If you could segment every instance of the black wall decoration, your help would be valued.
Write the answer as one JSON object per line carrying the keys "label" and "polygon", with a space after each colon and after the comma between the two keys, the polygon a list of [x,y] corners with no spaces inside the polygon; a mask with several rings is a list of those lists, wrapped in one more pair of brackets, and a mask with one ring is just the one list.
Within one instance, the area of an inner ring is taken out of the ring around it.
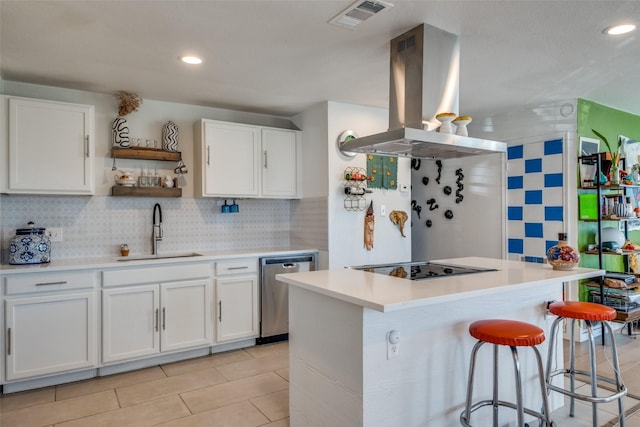
{"label": "black wall decoration", "polygon": [[442,161],[440,160],[436,160],[437,170],[437,175],[436,179],[435,179],[438,184],[440,184],[442,168]]}
{"label": "black wall decoration", "polygon": [[439,207],[436,203],[435,197],[430,199],[425,202],[429,205],[429,210],[432,211],[439,208]]}
{"label": "black wall decoration", "polygon": [[458,204],[462,202],[463,198],[462,191],[464,187],[465,186],[461,183],[464,177],[463,171],[462,173],[462,168],[460,168],[456,170],[457,179],[456,180],[457,187],[456,194],[456,203]]}
{"label": "black wall decoration", "polygon": [[412,208],[417,214],[418,218],[420,219],[421,212],[422,208],[417,202],[416,200],[412,200],[411,204]]}

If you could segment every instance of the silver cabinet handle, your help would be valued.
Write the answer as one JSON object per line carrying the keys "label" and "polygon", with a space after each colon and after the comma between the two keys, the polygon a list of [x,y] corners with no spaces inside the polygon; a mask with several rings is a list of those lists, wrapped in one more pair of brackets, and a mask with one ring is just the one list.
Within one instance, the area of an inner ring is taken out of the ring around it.
{"label": "silver cabinet handle", "polygon": [[222,302],[220,299],[219,304],[219,314],[218,318],[221,323],[222,313]]}
{"label": "silver cabinet handle", "polygon": [[158,331],[159,315],[159,309],[155,309],[155,331]]}
{"label": "silver cabinet handle", "polygon": [[240,270],[250,268],[247,266],[240,266],[238,267],[230,267],[226,269],[228,270]]}
{"label": "silver cabinet handle", "polygon": [[7,331],[7,355],[11,355],[11,328],[8,328]]}
{"label": "silver cabinet handle", "polygon": [[266,170],[267,166],[267,152],[265,149],[264,154],[264,167]]}
{"label": "silver cabinet handle", "polygon": [[207,165],[210,165],[210,146],[207,146],[206,150],[207,152]]}
{"label": "silver cabinet handle", "polygon": [[162,329],[165,330],[166,330],[166,310],[164,306],[162,309]]}
{"label": "silver cabinet handle", "polygon": [[90,147],[89,140],[90,136],[88,135],[86,135],[85,140],[85,147],[86,157],[89,158],[90,156]]}
{"label": "silver cabinet handle", "polygon": [[58,285],[63,285],[69,283],[66,281],[57,281],[55,282],[46,282],[36,283],[35,286],[41,286]]}

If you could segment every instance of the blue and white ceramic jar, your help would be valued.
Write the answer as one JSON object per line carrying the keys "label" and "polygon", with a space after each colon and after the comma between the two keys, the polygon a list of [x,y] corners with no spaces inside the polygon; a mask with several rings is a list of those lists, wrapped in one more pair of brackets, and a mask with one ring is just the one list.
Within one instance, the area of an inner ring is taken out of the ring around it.
{"label": "blue and white ceramic jar", "polygon": [[49,263],[51,259],[51,245],[49,237],[46,235],[45,228],[36,228],[33,222],[29,222],[27,228],[17,229],[16,234],[11,240],[9,244],[9,264],[32,264]]}

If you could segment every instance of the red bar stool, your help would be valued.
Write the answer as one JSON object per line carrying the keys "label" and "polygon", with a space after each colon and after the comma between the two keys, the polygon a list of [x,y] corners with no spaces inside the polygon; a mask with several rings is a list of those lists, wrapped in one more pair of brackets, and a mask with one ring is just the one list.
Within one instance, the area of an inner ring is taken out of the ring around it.
{"label": "red bar stool", "polygon": [[[617,399],[618,403],[620,427],[625,427],[623,397],[627,394],[627,390],[621,379],[615,338],[609,321],[616,318],[616,311],[612,308],[601,304],[586,302],[565,301],[550,304],[549,309],[550,313],[558,316],[554,321],[551,328],[551,335],[546,370],[546,380],[547,388],[570,397],[570,416],[574,417],[575,407],[575,399],[581,400],[592,403],[592,421],[594,427],[598,427],[597,404],[610,402]],[[612,364],[615,378],[613,379],[597,375],[596,366],[595,341],[593,335],[592,325],[593,321],[602,323],[603,334],[608,331],[611,343]],[[557,330],[563,319],[571,319],[570,330],[569,368],[557,369],[552,371],[552,360],[555,356],[555,339]],[[587,329],[589,342],[590,371],[575,370],[575,354],[574,325],[576,320],[584,321]],[[590,395],[575,392],[575,376],[589,377],[591,385],[591,391]],[[615,385],[616,390],[609,395],[597,397],[597,380]],[[569,374],[569,389],[553,385],[551,380],[557,375],[563,375]]]}
{"label": "red bar stool", "polygon": [[[517,410],[518,427],[527,426],[524,422],[524,413],[537,418],[546,425],[551,426],[556,425],[550,421],[546,387],[542,361],[540,353],[536,346],[545,340],[544,331],[535,325],[518,321],[497,319],[474,321],[469,328],[470,335],[478,340],[472,351],[469,374],[465,409],[460,416],[460,421],[463,426],[471,426],[471,414],[482,407],[493,406],[493,425],[498,427],[498,410],[501,406]],[[543,407],[542,413],[524,407],[520,370],[520,365],[517,347],[530,347],[534,350],[537,361]],[[494,344],[493,367],[493,394],[492,399],[484,400],[473,403],[473,387],[476,358],[479,348],[486,343]],[[516,404],[498,399],[498,352],[499,346],[510,346],[515,371],[516,391]]]}

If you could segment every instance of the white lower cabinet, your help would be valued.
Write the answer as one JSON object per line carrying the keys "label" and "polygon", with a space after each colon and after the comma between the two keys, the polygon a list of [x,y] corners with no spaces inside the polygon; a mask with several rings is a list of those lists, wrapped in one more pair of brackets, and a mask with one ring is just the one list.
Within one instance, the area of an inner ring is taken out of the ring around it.
{"label": "white lower cabinet", "polygon": [[216,342],[225,342],[257,337],[259,333],[258,290],[257,258],[241,259],[220,261],[216,263],[216,307],[217,311],[216,334]]}
{"label": "white lower cabinet", "polygon": [[166,352],[210,345],[212,341],[210,280],[193,280],[182,282],[172,282],[156,285],[134,286],[123,288],[103,289],[103,362],[107,363],[131,359]]}
{"label": "white lower cabinet", "polygon": [[159,286],[154,284],[149,286],[136,286],[125,288],[103,289],[102,294],[102,316],[103,320],[102,343],[102,359],[105,363],[156,354],[160,352],[159,325]]}
{"label": "white lower cabinet", "polygon": [[81,290],[77,288],[91,288],[94,284],[94,273],[71,273],[67,275],[59,273],[25,275],[15,278],[6,278],[5,329],[6,381],[25,379],[95,367],[97,363],[97,313],[96,292],[91,289]]}

